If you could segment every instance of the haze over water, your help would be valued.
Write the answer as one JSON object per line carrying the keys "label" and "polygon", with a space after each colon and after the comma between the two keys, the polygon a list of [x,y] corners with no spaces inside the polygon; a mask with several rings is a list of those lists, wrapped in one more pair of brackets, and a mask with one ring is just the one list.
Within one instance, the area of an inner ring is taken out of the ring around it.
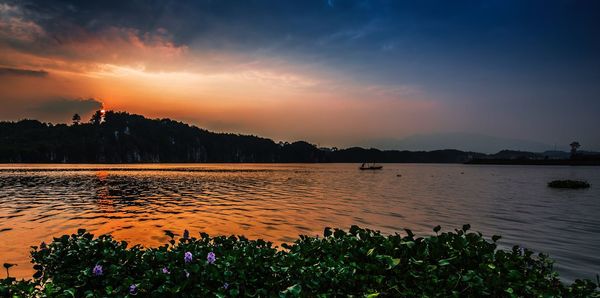
{"label": "haze over water", "polygon": [[[84,227],[96,234],[110,233],[118,239],[153,247],[165,242],[164,229],[180,233],[185,229],[212,234],[242,234],[250,238],[261,238],[278,243],[291,241],[300,234],[321,235],[325,226],[347,228],[353,224],[380,230],[386,233],[402,232],[409,227],[419,235],[429,235],[434,225],[439,224],[447,231],[469,223],[475,231],[480,231],[490,238],[494,234],[502,235],[501,246],[505,249],[517,244],[548,254],[557,261],[556,266],[565,282],[578,278],[593,278],[600,270],[600,257],[597,253],[600,242],[600,188],[600,171],[592,167],[478,166],[428,164],[386,164],[381,172],[359,171],[355,164],[155,164],[151,165],[0,165],[0,261],[19,264],[10,272],[18,277],[30,277],[29,247]],[[586,190],[556,190],[545,185],[550,179],[587,179],[593,187]]]}

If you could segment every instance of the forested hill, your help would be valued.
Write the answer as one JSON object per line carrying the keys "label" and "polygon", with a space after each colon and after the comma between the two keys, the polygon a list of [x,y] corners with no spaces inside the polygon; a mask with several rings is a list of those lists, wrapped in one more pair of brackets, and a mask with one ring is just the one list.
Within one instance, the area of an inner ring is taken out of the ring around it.
{"label": "forested hill", "polygon": [[108,111],[103,116],[98,111],[89,123],[59,124],[55,125],[40,122],[36,120],[24,120],[17,122],[0,122],[0,163],[132,163],[207,162],[381,162],[416,162],[457,163],[484,156],[484,154],[451,150],[441,150],[426,152],[392,151],[382,151],[375,149],[351,148],[341,150],[317,147],[304,141],[289,143],[277,143],[272,140],[255,136],[220,133],[216,133],[168,119],[148,119],[142,116],[119,112]]}

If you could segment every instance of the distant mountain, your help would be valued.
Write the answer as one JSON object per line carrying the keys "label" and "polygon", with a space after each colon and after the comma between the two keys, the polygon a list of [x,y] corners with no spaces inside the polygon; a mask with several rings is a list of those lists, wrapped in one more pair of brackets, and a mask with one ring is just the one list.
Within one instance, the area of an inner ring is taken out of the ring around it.
{"label": "distant mountain", "polygon": [[481,134],[465,133],[437,133],[435,134],[422,134],[410,136],[403,139],[385,139],[371,140],[364,142],[378,148],[385,149],[418,150],[427,150],[425,151],[444,149],[455,149],[465,151],[471,151],[487,153],[495,153],[504,150],[509,149],[534,152],[543,152],[552,148],[552,146],[539,142],[515,139],[495,137]]}
{"label": "distant mountain", "polygon": [[0,162],[5,163],[147,163],[172,162],[375,162],[462,163],[474,158],[484,158],[485,154],[455,150],[419,151],[415,152],[407,151],[368,149],[356,147],[340,150],[333,148],[318,148],[314,145],[303,141],[285,143],[255,136],[211,132],[197,127],[168,119],[148,119],[142,116],[119,112],[108,111],[102,116],[98,111],[89,123],[68,125],[64,124],[53,125],[35,120],[24,120],[16,122],[0,122]]}
{"label": "distant mountain", "polygon": [[570,152],[560,151],[550,150],[552,151],[546,151],[542,153],[541,154],[541,155],[546,156],[551,159],[566,159],[570,157]]}
{"label": "distant mountain", "polygon": [[486,158],[491,159],[510,159],[508,160],[515,159],[539,159],[543,158],[542,154],[524,151],[508,150],[503,150],[501,151],[487,156]]}

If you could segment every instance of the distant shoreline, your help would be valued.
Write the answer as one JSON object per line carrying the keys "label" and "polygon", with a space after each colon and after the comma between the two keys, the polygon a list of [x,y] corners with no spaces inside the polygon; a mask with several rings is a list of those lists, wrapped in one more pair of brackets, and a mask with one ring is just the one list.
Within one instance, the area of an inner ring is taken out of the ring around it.
{"label": "distant shoreline", "polygon": [[[600,160],[522,160],[500,159],[476,159],[471,161],[461,162],[447,162],[433,161],[429,162],[425,161],[412,162],[408,161],[375,161],[379,164],[444,164],[467,165],[524,165],[547,166],[600,166]],[[335,162],[322,161],[318,162],[144,162],[124,163],[120,162],[106,163],[97,162],[93,163],[85,162],[79,162],[66,163],[58,162],[0,162],[0,166],[4,166],[13,165],[17,166],[26,165],[54,165],[52,166],[62,165],[66,166],[71,165],[83,166],[87,165],[91,166],[117,166],[122,165],[141,166],[146,165],[150,166],[155,165],[175,165],[179,166],[192,165],[234,164],[324,164],[353,164],[360,165],[362,162]],[[112,169],[109,167],[105,168],[103,167],[101,169]],[[86,170],[89,168],[82,168]]]}
{"label": "distant shoreline", "polygon": [[469,161],[465,162],[464,164],[473,165],[528,165],[551,166],[555,165],[572,166],[600,166],[600,160],[533,160],[493,159],[476,159]]}

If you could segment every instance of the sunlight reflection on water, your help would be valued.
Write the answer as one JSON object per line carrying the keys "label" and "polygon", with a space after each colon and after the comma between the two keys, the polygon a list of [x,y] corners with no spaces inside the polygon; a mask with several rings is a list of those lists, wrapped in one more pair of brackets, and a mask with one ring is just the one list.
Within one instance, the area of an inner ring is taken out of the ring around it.
{"label": "sunlight reflection on water", "polygon": [[[28,247],[83,227],[97,234],[110,233],[119,239],[150,246],[165,243],[164,230],[202,232],[213,234],[242,234],[251,238],[262,238],[278,243],[292,241],[299,234],[320,235],[326,226],[347,228],[353,224],[392,233],[408,228],[422,235],[430,234],[433,226],[439,224],[446,229],[455,229],[467,223],[487,236],[498,234],[503,236],[501,243],[504,248],[517,244],[550,254],[557,262],[556,267],[567,282],[578,277],[593,278],[600,270],[600,229],[600,184],[600,168],[586,167],[484,166],[405,164],[385,164],[383,171],[359,171],[354,164],[154,164],[150,165],[0,165],[0,261],[20,264],[11,273],[20,277],[31,276]],[[593,187],[587,190],[554,190],[546,187],[547,181],[564,178],[589,180]]]}

